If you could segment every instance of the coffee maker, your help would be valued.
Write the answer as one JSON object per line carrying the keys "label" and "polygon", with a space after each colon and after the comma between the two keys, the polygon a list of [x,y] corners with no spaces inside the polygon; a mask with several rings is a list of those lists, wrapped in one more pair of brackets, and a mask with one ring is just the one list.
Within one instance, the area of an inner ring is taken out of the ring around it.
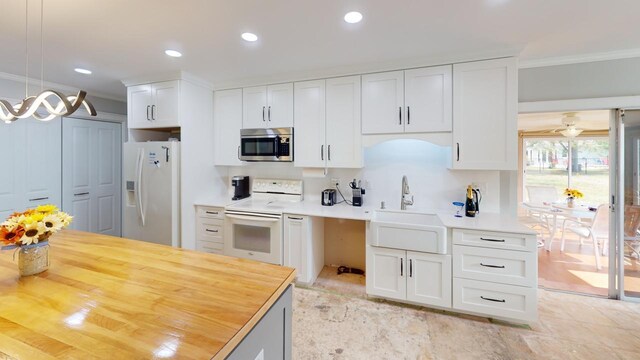
{"label": "coffee maker", "polygon": [[234,195],[231,200],[238,200],[246,198],[250,196],[249,183],[249,176],[233,176],[231,183],[234,188]]}

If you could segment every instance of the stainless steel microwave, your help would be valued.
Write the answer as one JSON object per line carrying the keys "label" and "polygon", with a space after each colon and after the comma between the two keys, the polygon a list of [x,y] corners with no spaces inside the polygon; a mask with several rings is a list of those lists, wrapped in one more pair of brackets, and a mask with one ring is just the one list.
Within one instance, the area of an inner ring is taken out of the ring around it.
{"label": "stainless steel microwave", "polygon": [[262,128],[260,129],[242,129],[240,134],[241,138],[239,153],[239,159],[243,161],[284,162],[292,162],[294,159],[294,128]]}

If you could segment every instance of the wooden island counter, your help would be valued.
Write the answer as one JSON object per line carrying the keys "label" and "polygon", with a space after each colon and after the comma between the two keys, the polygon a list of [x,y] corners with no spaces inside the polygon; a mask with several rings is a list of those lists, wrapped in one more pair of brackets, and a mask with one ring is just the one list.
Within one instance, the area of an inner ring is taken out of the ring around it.
{"label": "wooden island counter", "polygon": [[[69,230],[65,230],[51,237],[51,267],[43,273],[23,278],[18,275],[17,263],[12,260],[13,251],[0,252],[0,358],[33,359],[65,358],[84,359],[127,359],[172,358],[188,359],[259,358],[261,350],[265,359],[291,357],[291,284],[295,275],[295,269],[247,260],[197,252],[114,237]],[[265,336],[283,337],[279,345],[272,337],[265,342]]]}

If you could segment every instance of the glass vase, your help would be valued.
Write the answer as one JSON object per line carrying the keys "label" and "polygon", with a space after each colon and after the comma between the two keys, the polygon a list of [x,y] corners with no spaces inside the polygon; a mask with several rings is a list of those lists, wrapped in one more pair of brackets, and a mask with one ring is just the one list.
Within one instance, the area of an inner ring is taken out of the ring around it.
{"label": "glass vase", "polygon": [[574,208],[575,204],[575,199],[572,197],[568,197],[567,200],[567,206],[570,208]]}
{"label": "glass vase", "polygon": [[49,249],[49,244],[47,243],[41,245],[21,247],[18,253],[18,265],[20,276],[26,276],[38,274],[48,269],[50,264]]}

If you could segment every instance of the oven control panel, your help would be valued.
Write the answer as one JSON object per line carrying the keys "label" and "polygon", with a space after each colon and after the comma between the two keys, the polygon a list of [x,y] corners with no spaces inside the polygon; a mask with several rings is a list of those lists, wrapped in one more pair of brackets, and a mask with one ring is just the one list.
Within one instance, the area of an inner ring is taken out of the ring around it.
{"label": "oven control panel", "polygon": [[253,179],[252,192],[257,193],[275,193],[286,194],[303,195],[303,181],[299,180],[292,180],[270,179]]}

